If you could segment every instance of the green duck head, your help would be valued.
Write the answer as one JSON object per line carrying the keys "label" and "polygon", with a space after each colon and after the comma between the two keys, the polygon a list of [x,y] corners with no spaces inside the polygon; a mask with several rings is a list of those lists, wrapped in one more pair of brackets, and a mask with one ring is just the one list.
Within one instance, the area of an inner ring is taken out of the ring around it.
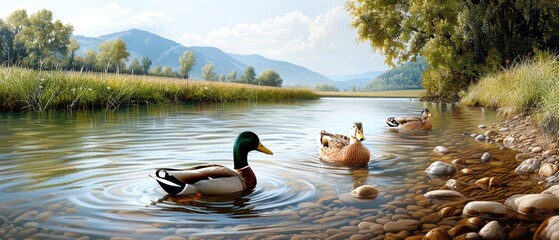
{"label": "green duck head", "polygon": [[273,153],[268,149],[260,142],[259,137],[255,133],[248,131],[239,134],[233,148],[234,160],[234,168],[239,169],[248,166],[247,156],[250,151],[257,150],[257,151],[272,155]]}

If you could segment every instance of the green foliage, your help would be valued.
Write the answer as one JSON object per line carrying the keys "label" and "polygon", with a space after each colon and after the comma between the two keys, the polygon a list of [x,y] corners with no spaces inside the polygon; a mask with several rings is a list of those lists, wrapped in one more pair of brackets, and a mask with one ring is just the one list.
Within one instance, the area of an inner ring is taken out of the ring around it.
{"label": "green foliage", "polygon": [[188,78],[190,72],[196,63],[196,58],[193,52],[191,51],[185,51],[181,57],[179,57],[179,61],[180,65],[179,70],[180,75],[184,78]]}
{"label": "green foliage", "polygon": [[334,85],[323,84],[319,84],[314,88],[318,91],[331,92],[339,92],[339,88],[338,87]]}
{"label": "green foliage", "polygon": [[367,85],[364,90],[367,91],[381,91],[394,90],[417,89],[421,89],[422,74],[427,70],[428,66],[427,61],[423,58],[417,58],[417,61],[413,62],[409,62],[388,71],[378,76],[370,82]]}
{"label": "green foliage", "polygon": [[159,104],[172,103],[256,101],[273,101],[299,99],[316,99],[317,95],[309,90],[291,88],[287,89],[258,86],[248,86],[244,84],[208,82],[204,81],[191,81],[179,79],[170,79],[132,75],[84,72],[42,71],[10,67],[11,68],[0,67],[0,111],[23,111],[44,112],[54,109],[70,110],[99,108],[107,110],[115,110],[121,106],[141,104]]}
{"label": "green foliage", "polygon": [[226,81],[231,82],[235,82],[237,77],[237,73],[236,70],[232,70],[226,77]]}
{"label": "green foliage", "polygon": [[250,84],[254,84],[256,77],[256,75],[254,67],[250,66],[247,66],[244,71],[242,76],[240,77],[239,82],[242,83]]}
{"label": "green foliage", "polygon": [[141,73],[146,74],[148,73],[150,68],[152,64],[152,60],[148,57],[147,56],[143,56],[141,62],[141,64],[143,72]]}
{"label": "green foliage", "polygon": [[281,79],[279,74],[273,70],[269,69],[264,71],[258,75],[255,80],[255,85],[270,86],[277,87],[281,87],[283,80]]}
{"label": "green foliage", "polygon": [[461,100],[461,104],[472,106],[482,106],[495,108],[499,108],[502,115],[513,115],[517,114],[528,115],[533,115],[539,126],[547,132],[559,133],[559,57],[548,53],[543,52],[543,54],[539,54],[531,60],[526,60],[509,68],[482,78],[477,84],[470,87],[465,95]]}
{"label": "green foliage", "polygon": [[464,90],[481,76],[506,66],[512,60],[520,56],[530,55],[536,49],[558,49],[559,7],[554,0],[535,0],[517,1],[513,0],[493,1],[429,0],[406,1],[400,0],[350,0],[345,4],[353,18],[352,25],[358,32],[360,41],[370,41],[371,46],[385,56],[387,64],[401,63],[422,55],[429,62],[429,69],[424,76],[423,84],[428,95],[440,99],[456,99],[460,91]]}
{"label": "green foliage", "polygon": [[202,68],[202,76],[203,80],[212,81],[216,81],[216,75],[214,71],[214,65],[210,63],[206,63]]}
{"label": "green foliage", "polygon": [[143,73],[143,65],[142,67],[137,59],[133,59],[131,62],[129,67],[128,68],[130,73],[138,75]]}

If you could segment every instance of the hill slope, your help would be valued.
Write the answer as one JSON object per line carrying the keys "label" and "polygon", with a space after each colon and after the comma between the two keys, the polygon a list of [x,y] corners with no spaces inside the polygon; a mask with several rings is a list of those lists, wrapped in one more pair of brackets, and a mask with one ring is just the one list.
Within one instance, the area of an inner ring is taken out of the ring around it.
{"label": "hill slope", "polygon": [[422,89],[421,81],[423,72],[427,69],[428,65],[424,58],[418,58],[416,62],[408,62],[402,65],[388,71],[380,75],[368,83],[364,90],[367,91],[379,91],[394,90],[417,89]]}

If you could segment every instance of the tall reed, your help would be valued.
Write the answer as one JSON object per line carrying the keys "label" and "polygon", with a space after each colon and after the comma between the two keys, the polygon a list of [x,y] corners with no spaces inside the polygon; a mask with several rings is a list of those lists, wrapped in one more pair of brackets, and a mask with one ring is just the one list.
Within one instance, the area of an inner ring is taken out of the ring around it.
{"label": "tall reed", "polygon": [[557,55],[548,54],[531,60],[526,60],[516,64],[510,68],[483,78],[475,85],[471,87],[461,101],[462,104],[472,106],[482,106],[495,108],[499,108],[499,113],[505,116],[519,114],[532,116],[535,121],[547,132],[552,133],[558,133],[559,129],[559,61]]}
{"label": "tall reed", "polygon": [[317,95],[313,91],[302,89],[268,87],[229,83],[225,83],[131,75],[125,75],[84,72],[40,71],[12,67],[8,68],[0,68],[0,110],[9,111],[29,111],[42,112],[52,109],[65,109],[70,110],[100,108],[107,110],[113,110],[124,105],[173,103],[196,102],[225,102],[248,101],[274,101],[304,99],[318,99]]}

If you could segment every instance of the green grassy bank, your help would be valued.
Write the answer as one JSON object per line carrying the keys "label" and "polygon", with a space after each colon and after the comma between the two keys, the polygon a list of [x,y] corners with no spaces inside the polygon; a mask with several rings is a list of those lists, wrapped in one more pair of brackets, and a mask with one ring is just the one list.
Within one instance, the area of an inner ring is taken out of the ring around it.
{"label": "green grassy bank", "polygon": [[141,76],[77,72],[53,71],[39,71],[12,67],[8,68],[0,68],[0,111],[27,111],[42,112],[52,109],[62,109],[69,110],[98,108],[112,110],[125,105],[172,103],[205,102],[267,101],[274,101],[304,99],[317,99],[318,95],[311,91],[303,89],[266,87],[231,83],[225,83]]}
{"label": "green grassy bank", "polygon": [[482,106],[494,108],[499,108],[501,114],[507,116],[519,114],[531,117],[545,132],[558,134],[559,128],[559,61],[558,56],[549,55],[544,57],[539,56],[532,60],[526,61],[516,64],[510,68],[486,77],[482,78],[476,85],[472,86],[461,100],[462,104],[470,106]]}

